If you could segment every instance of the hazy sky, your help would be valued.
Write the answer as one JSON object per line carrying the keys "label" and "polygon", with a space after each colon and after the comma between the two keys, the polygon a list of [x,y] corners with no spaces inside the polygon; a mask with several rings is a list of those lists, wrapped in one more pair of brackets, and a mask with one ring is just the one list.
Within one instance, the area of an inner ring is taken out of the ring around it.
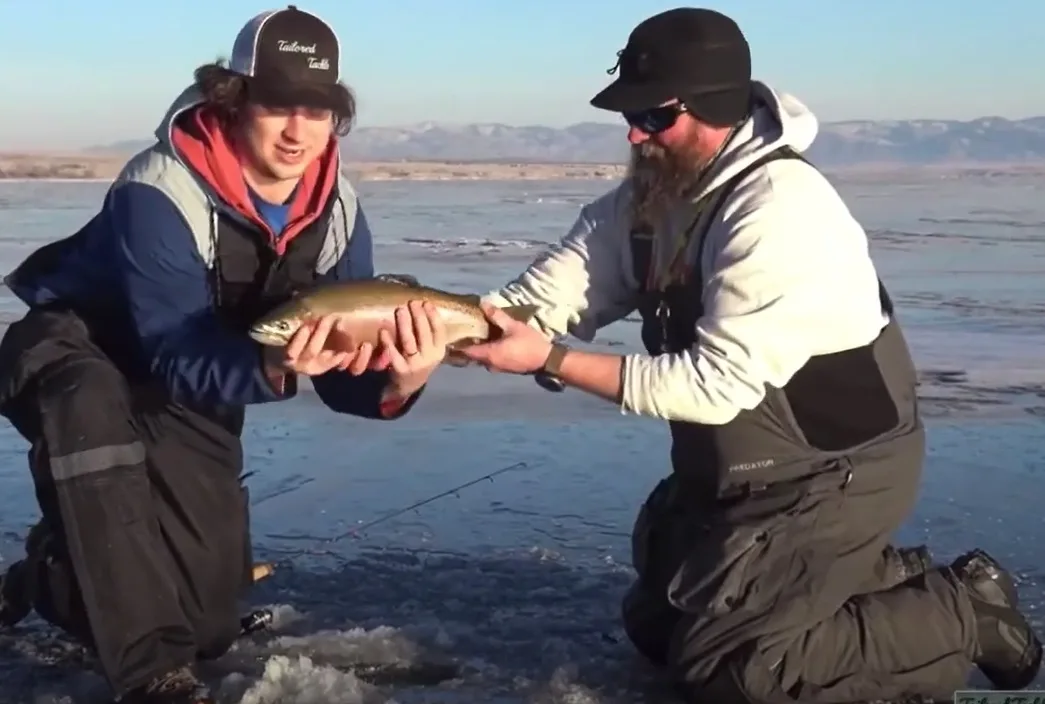
{"label": "hazy sky", "polygon": [[[360,96],[360,125],[387,125],[426,121],[566,124],[579,121],[615,119],[588,106],[588,99],[611,78],[605,74],[635,23],[675,4],[650,0],[303,0],[300,5],[332,23],[342,42],[342,74]],[[824,119],[937,117],[965,119],[987,114],[1016,117],[1045,113],[1045,40],[1045,3],[1021,0],[723,0],[712,6],[736,18],[752,44],[755,76],[798,96]],[[246,20],[267,7],[264,0],[0,0],[0,149],[69,148],[149,136],[170,100],[189,82],[194,66],[229,53],[236,33]]]}

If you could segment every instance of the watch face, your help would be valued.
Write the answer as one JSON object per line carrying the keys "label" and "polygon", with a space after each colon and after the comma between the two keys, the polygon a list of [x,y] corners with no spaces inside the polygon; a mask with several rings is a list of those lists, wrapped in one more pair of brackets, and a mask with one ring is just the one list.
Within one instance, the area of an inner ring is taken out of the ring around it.
{"label": "watch face", "polygon": [[535,374],[535,380],[537,384],[546,390],[553,392],[561,392],[565,390],[565,383],[558,378],[546,372],[541,371]]}

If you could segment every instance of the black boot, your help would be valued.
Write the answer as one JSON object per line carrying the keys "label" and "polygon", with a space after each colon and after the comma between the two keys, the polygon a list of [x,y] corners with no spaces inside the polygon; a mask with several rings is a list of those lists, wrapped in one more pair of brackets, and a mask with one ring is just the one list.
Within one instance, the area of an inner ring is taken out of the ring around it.
{"label": "black boot", "polygon": [[649,592],[640,581],[635,581],[625,594],[622,604],[622,617],[625,633],[641,655],[654,664],[660,666],[666,665],[668,657],[668,648],[676,625],[682,614],[669,603],[665,595],[658,598]]}
{"label": "black boot", "polygon": [[184,667],[172,671],[156,678],[146,685],[129,692],[117,700],[121,704],[216,704],[216,700],[212,696],[208,687],[200,681],[190,667]]}
{"label": "black boot", "polygon": [[13,627],[27,617],[32,610],[36,591],[37,577],[43,564],[48,558],[48,553],[52,546],[51,534],[46,523],[42,520],[31,527],[25,542],[26,558],[11,564],[7,571],[0,579],[0,627],[7,628]]}
{"label": "black boot", "polygon": [[1012,577],[1000,564],[984,551],[977,549],[959,557],[952,563],[951,568],[958,579],[968,592],[976,618],[978,644],[974,660],[980,670],[998,690],[1022,690],[1033,682],[1039,671],[1042,659],[1042,645],[1027,620],[1018,610],[1018,595]]}
{"label": "black boot", "polygon": [[27,583],[27,572],[32,566],[25,560],[20,560],[10,565],[6,573],[0,577],[0,627],[9,628],[16,625],[28,616],[32,609],[32,602]]}

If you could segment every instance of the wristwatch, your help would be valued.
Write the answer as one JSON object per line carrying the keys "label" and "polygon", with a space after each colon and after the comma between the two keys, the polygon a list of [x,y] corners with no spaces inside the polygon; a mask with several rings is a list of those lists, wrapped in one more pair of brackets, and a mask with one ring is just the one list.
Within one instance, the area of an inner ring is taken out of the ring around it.
{"label": "wristwatch", "polygon": [[550,353],[542,366],[535,374],[535,381],[544,389],[555,392],[562,392],[565,388],[565,383],[559,378],[562,361],[570,348],[560,343],[553,342]]}
{"label": "wristwatch", "polygon": [[569,350],[567,346],[557,342],[553,342],[548,356],[540,370],[552,376],[558,377],[560,373],[562,361]]}

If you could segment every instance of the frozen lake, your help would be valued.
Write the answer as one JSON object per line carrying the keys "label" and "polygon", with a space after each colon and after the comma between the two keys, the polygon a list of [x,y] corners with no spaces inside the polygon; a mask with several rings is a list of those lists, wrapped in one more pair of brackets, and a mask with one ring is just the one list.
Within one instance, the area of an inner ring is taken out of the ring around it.
{"label": "frozen lake", "polygon": [[[210,670],[229,703],[389,702],[652,702],[658,690],[618,628],[619,599],[630,579],[628,531],[641,500],[667,470],[667,430],[657,421],[620,416],[613,407],[574,392],[549,395],[528,379],[488,374],[478,369],[444,369],[411,415],[393,424],[333,416],[307,392],[291,402],[251,409],[245,437],[257,556],[276,560],[397,509],[518,461],[526,465],[323,548],[332,554],[301,556],[257,587],[250,605],[278,605],[277,630],[247,642]],[[941,561],[977,544],[995,553],[1020,576],[1021,596],[1041,628],[1045,589],[1039,537],[1045,530],[1040,501],[1045,473],[1045,333],[1041,278],[1045,268],[1045,180],[1043,176],[939,174],[933,177],[900,172],[838,177],[835,181],[872,235],[875,256],[900,311],[923,378],[921,394],[929,424],[930,459],[919,507],[897,542],[927,543]],[[563,235],[583,203],[610,187],[610,182],[387,182],[362,184],[362,196],[375,234],[378,271],[412,273],[428,284],[464,291],[488,291],[522,269],[545,244]],[[94,214],[107,183],[0,182],[0,274],[42,243],[71,233]],[[0,702],[75,702],[98,690],[100,679],[76,667],[76,651],[36,621],[0,638]],[[21,438],[6,423],[0,426],[0,563],[21,557],[24,532],[37,516]],[[462,676],[434,687],[402,681],[368,684],[328,664],[438,662],[445,658],[458,662]],[[626,320],[605,330],[596,344],[637,349],[637,324]],[[0,293],[0,318],[18,316],[22,306]]]}

